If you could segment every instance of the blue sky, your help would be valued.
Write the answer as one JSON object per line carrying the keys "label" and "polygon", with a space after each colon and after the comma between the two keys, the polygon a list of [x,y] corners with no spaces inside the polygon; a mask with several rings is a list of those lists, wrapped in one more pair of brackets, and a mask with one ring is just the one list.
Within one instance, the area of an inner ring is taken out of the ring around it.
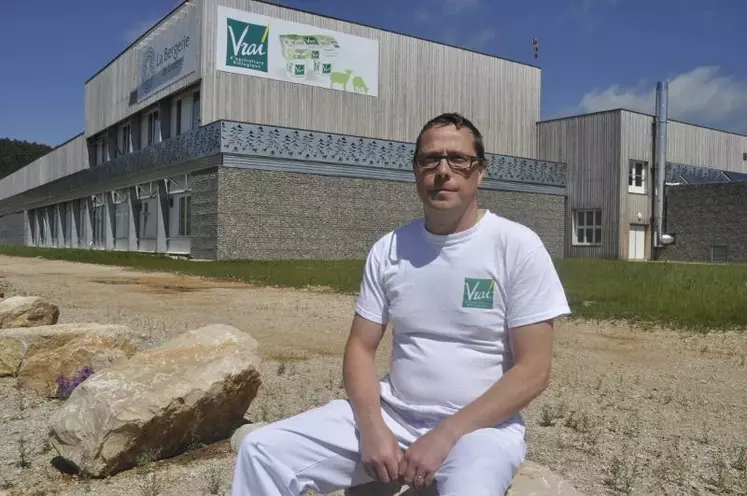
{"label": "blue sky", "polygon": [[[670,80],[670,118],[747,133],[747,31],[743,25],[747,15],[747,0],[408,0],[278,0],[281,4],[481,51],[542,67],[542,119],[621,106],[653,113],[656,80]],[[115,56],[152,23],[179,4],[174,0],[131,0],[116,2],[97,0],[37,1],[5,0],[0,23],[0,135],[57,145],[83,130],[83,93],[85,81]],[[539,38],[539,59],[534,60],[531,38]]]}

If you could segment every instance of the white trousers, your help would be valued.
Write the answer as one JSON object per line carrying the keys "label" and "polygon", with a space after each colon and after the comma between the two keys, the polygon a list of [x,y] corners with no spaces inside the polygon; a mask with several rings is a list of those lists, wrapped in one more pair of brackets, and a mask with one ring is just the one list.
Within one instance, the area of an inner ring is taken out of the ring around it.
{"label": "white trousers", "polygon": [[[359,437],[352,408],[347,400],[333,400],[328,404],[256,429],[244,437],[238,450],[231,496],[301,496],[312,490],[322,495],[373,481],[360,464]],[[436,474],[435,481],[439,496],[503,496],[526,455],[523,426],[508,425],[494,428],[479,429],[459,439]],[[429,430],[428,426],[415,426],[406,422],[395,412],[382,407],[382,415],[401,447],[405,449]]]}

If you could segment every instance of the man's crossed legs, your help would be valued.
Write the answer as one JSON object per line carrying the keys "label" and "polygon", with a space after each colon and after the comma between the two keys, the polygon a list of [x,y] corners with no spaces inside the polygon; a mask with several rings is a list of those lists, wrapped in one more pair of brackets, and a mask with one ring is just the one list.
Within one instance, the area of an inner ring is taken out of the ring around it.
{"label": "man's crossed legs", "polygon": [[[324,494],[373,481],[360,462],[358,433],[355,423],[353,410],[347,400],[335,400],[325,405],[262,427],[246,435],[241,443],[236,463],[231,496],[300,496],[311,490]],[[463,436],[454,446],[434,477],[439,496],[469,495],[474,496],[489,496],[504,495],[526,454],[522,425],[510,425],[505,427],[481,429]],[[427,432],[429,428],[409,425],[399,416],[382,408],[382,415],[385,422],[403,449],[407,449],[415,440]]]}

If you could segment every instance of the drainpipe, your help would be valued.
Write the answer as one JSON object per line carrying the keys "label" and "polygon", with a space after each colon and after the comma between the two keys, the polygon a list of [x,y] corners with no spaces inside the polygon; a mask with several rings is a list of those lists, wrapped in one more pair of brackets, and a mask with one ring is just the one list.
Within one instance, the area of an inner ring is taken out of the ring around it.
{"label": "drainpipe", "polygon": [[672,236],[665,234],[663,229],[664,211],[665,176],[667,134],[667,128],[668,84],[665,80],[657,83],[656,98],[656,130],[655,147],[656,155],[655,159],[656,183],[655,208],[655,227],[654,248],[661,248],[673,241]]}

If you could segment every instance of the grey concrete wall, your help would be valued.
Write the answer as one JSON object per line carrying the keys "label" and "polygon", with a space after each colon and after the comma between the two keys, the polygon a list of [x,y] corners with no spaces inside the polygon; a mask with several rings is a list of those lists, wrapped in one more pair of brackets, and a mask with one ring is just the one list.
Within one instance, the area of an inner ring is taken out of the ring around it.
{"label": "grey concrete wall", "polygon": [[[346,178],[308,174],[262,171],[246,169],[222,168],[218,172],[219,197],[217,258],[222,259],[251,259],[292,258],[315,259],[364,258],[373,242],[388,231],[413,218],[423,215],[414,184],[405,182]],[[544,241],[552,255],[559,258],[563,256],[565,197],[553,195],[482,190],[480,203],[498,214],[523,223],[537,231]]]}
{"label": "grey concrete wall", "polygon": [[661,251],[660,259],[676,261],[711,261],[711,245],[727,245],[729,262],[747,261],[747,191],[747,182],[682,185],[667,188],[666,203],[666,231],[675,236],[675,244],[668,246]]}
{"label": "grey concrete wall", "polygon": [[218,224],[218,168],[210,168],[191,173],[189,179],[192,191],[191,206],[191,224],[192,230],[191,253],[192,257],[198,259],[216,259],[216,253],[217,234]]}
{"label": "grey concrete wall", "polygon": [[26,232],[24,212],[10,214],[0,217],[0,244],[9,245],[15,245],[22,246],[26,245]]}

